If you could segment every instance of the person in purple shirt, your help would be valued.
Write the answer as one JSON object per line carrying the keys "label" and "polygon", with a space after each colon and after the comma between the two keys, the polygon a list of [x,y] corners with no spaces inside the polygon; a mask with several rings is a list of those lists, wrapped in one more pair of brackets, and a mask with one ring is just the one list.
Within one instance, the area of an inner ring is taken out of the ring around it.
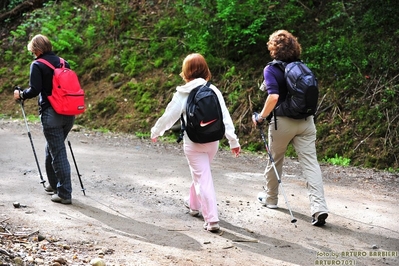
{"label": "person in purple shirt", "polygon": [[[271,154],[274,159],[276,168],[279,176],[281,176],[285,153],[290,142],[295,149],[305,178],[310,202],[310,212],[312,217],[311,224],[317,226],[324,225],[328,214],[328,210],[325,198],[321,170],[317,158],[315,142],[316,140],[316,128],[314,122],[313,115],[302,119],[296,119],[283,116],[272,117],[274,114],[273,110],[286,99],[288,90],[287,89],[283,71],[276,65],[267,65],[264,69],[264,83],[261,88],[267,91],[268,95],[263,108],[259,115],[252,118],[255,126],[262,122],[267,116],[270,120],[268,128],[268,141]],[[267,45],[271,58],[288,63],[295,61],[299,61],[302,49],[296,37],[286,30],[279,30],[270,35]],[[266,187],[264,193],[264,197],[260,202],[267,207],[273,209],[278,208],[278,197],[279,183],[271,162],[269,161],[265,169]]]}

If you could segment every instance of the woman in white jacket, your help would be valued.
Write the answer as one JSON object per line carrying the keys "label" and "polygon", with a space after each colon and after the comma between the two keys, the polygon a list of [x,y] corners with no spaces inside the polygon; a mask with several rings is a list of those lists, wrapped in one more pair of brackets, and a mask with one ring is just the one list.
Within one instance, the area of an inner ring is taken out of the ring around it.
{"label": "woman in white jacket", "polygon": [[[220,229],[218,215],[216,198],[211,171],[211,163],[218,150],[219,141],[216,141],[202,144],[192,142],[186,133],[183,138],[184,144],[184,150],[190,169],[193,181],[190,188],[189,199],[185,203],[190,210],[190,215],[197,215],[200,210],[205,221],[204,225],[204,229],[210,231],[216,231]],[[158,136],[162,136],[166,130],[170,129],[180,117],[182,113],[186,122],[186,104],[189,93],[195,88],[204,84],[211,79],[211,74],[205,59],[202,55],[195,53],[187,56],[183,62],[181,76],[186,83],[185,85],[178,86],[174,95],[167,107],[164,113],[158,120],[151,130],[151,138],[154,143]],[[240,150],[240,146],[231,117],[227,108],[223,97],[220,91],[212,84],[211,89],[215,91],[221,106],[225,128],[225,136],[229,141],[229,145],[234,155],[238,157]]]}

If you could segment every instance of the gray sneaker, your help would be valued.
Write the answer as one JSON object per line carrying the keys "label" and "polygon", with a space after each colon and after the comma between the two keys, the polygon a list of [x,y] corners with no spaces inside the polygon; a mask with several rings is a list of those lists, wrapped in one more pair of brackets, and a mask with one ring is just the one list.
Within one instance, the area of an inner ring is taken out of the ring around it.
{"label": "gray sneaker", "polygon": [[57,192],[57,190],[54,190],[49,184],[48,186],[44,188],[45,192],[51,195],[58,193]]}
{"label": "gray sneaker", "polygon": [[56,194],[52,195],[51,199],[54,203],[55,202],[63,204],[72,204],[72,200],[70,199],[64,199],[60,197]]}
{"label": "gray sneaker", "polygon": [[270,204],[266,202],[267,195],[265,191],[263,191],[258,193],[257,198],[258,202],[262,204],[264,206],[270,209],[276,209],[278,208],[277,204]]}

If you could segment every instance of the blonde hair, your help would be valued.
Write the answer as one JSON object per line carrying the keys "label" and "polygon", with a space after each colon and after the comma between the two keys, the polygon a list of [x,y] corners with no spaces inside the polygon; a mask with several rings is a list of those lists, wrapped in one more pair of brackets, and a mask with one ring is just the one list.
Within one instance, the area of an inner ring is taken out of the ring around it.
{"label": "blonde hair", "polygon": [[294,61],[300,59],[300,57],[302,50],[301,46],[297,40],[297,38],[289,32],[285,30],[279,30],[271,34],[267,43],[268,50],[270,51],[270,56],[274,59],[285,61]]}
{"label": "blonde hair", "polygon": [[37,53],[36,52],[43,54],[43,53],[52,51],[52,45],[50,41],[46,36],[39,34],[34,36],[27,46],[27,49],[33,53]]}
{"label": "blonde hair", "polygon": [[184,60],[182,66],[182,73],[180,74],[185,81],[190,81],[197,78],[202,78],[208,81],[209,80],[211,79],[211,73],[208,67],[207,63],[205,59],[201,54],[197,53],[192,53],[187,56]]}

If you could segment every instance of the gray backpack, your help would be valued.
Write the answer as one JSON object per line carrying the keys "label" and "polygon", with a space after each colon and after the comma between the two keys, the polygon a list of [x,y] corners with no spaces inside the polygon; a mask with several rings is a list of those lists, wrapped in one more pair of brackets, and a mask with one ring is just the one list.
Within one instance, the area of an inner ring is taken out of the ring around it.
{"label": "gray backpack", "polygon": [[301,61],[296,61],[289,63],[277,60],[274,60],[267,65],[276,65],[285,73],[284,75],[286,82],[288,93],[285,101],[275,108],[275,116],[284,116],[296,119],[302,119],[315,114],[317,110],[319,92],[317,79],[309,68]]}

